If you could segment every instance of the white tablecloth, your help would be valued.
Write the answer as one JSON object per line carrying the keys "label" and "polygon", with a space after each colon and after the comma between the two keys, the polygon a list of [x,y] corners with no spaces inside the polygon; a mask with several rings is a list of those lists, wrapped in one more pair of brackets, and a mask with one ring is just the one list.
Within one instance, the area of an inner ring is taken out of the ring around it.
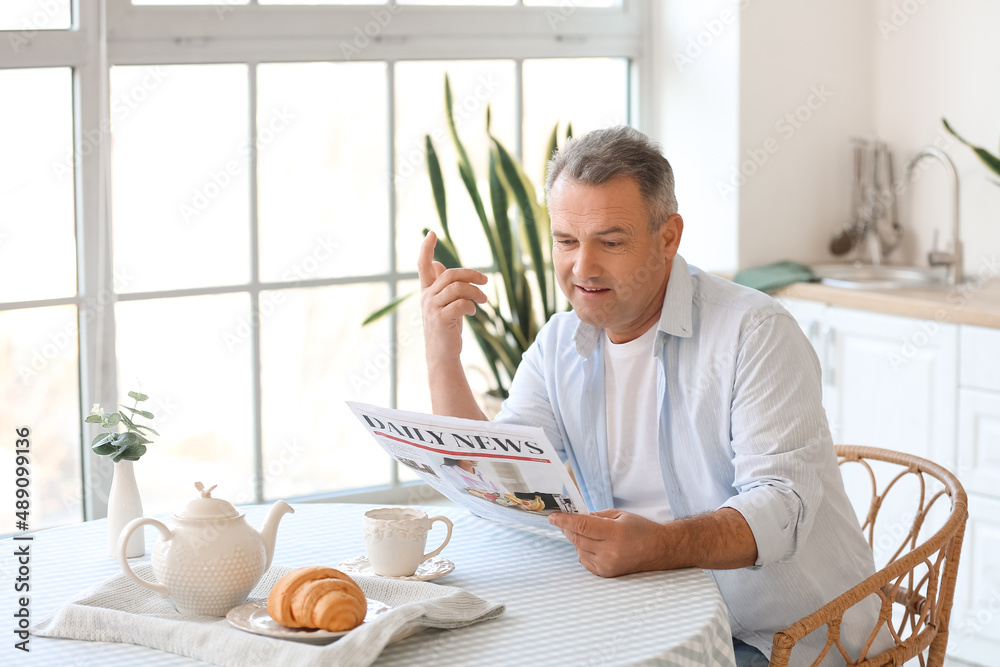
{"label": "white tablecloth", "polygon": [[[438,581],[507,605],[504,617],[459,630],[427,630],[387,648],[376,664],[381,666],[556,665],[733,665],[732,647],[726,609],[716,585],[700,570],[646,573],[605,580],[591,574],[579,564],[573,546],[556,531],[545,532],[488,522],[457,509],[429,507],[428,512],[448,515],[455,523],[454,537],[441,555],[455,561],[457,570]],[[36,533],[31,545],[31,619],[37,622],[73,595],[118,571],[118,563],[106,553],[106,522],[102,520]],[[116,667],[192,665],[200,663],[179,656],[134,646],[31,637],[28,654],[14,648],[13,619],[17,565],[12,556],[17,542],[2,540],[0,612],[9,627],[0,627],[6,638],[0,646],[0,663],[56,666],[97,665]],[[279,528],[274,563],[291,566],[322,564],[333,566],[362,552],[362,513],[371,506],[341,504],[295,505],[296,513],[285,516]],[[261,524],[268,507],[242,507],[255,527]],[[147,528],[147,559],[159,533]],[[434,545],[442,533],[435,528],[427,541]]]}

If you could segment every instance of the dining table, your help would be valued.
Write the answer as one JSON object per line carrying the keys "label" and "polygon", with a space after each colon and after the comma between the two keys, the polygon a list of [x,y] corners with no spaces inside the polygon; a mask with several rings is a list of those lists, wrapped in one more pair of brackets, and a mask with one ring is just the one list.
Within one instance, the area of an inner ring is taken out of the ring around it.
{"label": "dining table", "polygon": [[[428,628],[385,647],[375,663],[381,667],[500,665],[611,665],[734,666],[734,658],[727,608],[713,579],[699,569],[647,572],[611,578],[596,577],[580,564],[574,546],[557,530],[494,522],[453,506],[425,506],[428,515],[446,515],[454,524],[453,536],[440,556],[454,562],[454,570],[434,582],[462,589],[491,602],[506,605],[502,616],[457,629]],[[30,536],[30,611],[32,624],[41,621],[77,595],[120,572],[119,562],[108,554],[107,521],[103,519],[32,532]],[[338,503],[299,503],[279,524],[272,566],[337,565],[364,553],[363,514],[378,505]],[[7,637],[0,652],[0,664],[43,666],[172,666],[206,664],[190,658],[131,644],[30,637],[28,654],[12,647],[17,640],[8,628],[0,628]],[[16,547],[29,542],[3,538],[0,562],[2,615],[10,625],[17,594],[13,593],[19,565],[12,555]],[[261,527],[269,505],[239,506],[252,526]],[[159,532],[145,528],[146,553],[129,563],[148,562]],[[428,535],[428,547],[437,546],[444,534],[437,527]],[[171,525],[170,514],[152,515]],[[227,625],[224,631],[243,632]]]}

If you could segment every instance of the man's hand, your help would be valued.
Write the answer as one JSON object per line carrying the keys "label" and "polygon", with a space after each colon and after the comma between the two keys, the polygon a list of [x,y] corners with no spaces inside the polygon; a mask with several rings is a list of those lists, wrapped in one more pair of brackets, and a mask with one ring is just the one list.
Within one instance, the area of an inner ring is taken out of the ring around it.
{"label": "man's hand", "polygon": [[486,420],[473,395],[461,363],[463,316],[476,314],[476,303],[486,303],[487,296],[476,286],[487,283],[487,277],[478,271],[464,268],[448,269],[432,259],[437,239],[433,232],[429,232],[422,244],[418,259],[418,270],[421,289],[421,302],[429,385],[433,412],[437,414],[471,419]]}
{"label": "man's hand", "polygon": [[610,577],[651,570],[669,569],[664,558],[669,547],[664,537],[664,526],[635,514],[616,509],[593,512],[589,515],[552,512],[548,521],[561,529],[563,533],[575,546],[581,563],[589,571],[599,576]]}
{"label": "man's hand", "polygon": [[487,277],[479,271],[463,268],[447,269],[439,262],[432,260],[437,239],[433,232],[428,232],[421,246],[417,264],[421,291],[422,316],[428,362],[457,359],[461,351],[463,317],[476,313],[476,303],[486,303],[487,296],[476,286],[487,283]]}
{"label": "man's hand", "polygon": [[641,571],[678,569],[692,567],[707,569],[733,569],[753,566],[757,559],[757,547],[753,533],[743,516],[735,509],[725,507],[713,512],[660,524],[635,514],[616,509],[604,510],[585,515],[553,512],[548,521],[561,529],[563,533],[576,547],[580,562],[591,572],[603,577],[613,577]]}

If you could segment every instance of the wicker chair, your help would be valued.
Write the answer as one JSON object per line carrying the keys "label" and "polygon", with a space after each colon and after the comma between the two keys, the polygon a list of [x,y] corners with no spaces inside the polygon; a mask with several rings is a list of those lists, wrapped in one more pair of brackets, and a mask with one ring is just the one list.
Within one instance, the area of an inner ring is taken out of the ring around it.
{"label": "wicker chair", "polygon": [[[917,656],[920,665],[942,666],[948,639],[948,627],[960,554],[968,512],[966,492],[955,476],[935,463],[912,455],[869,447],[837,446],[836,450],[843,472],[847,463],[861,464],[871,483],[871,502],[862,529],[874,550],[877,541],[881,551],[886,538],[875,534],[875,523],[889,493],[912,484],[918,493],[908,492],[915,517],[900,532],[901,544],[875,574],[813,613],[774,635],[770,666],[785,667],[797,642],[810,633],[826,625],[826,647],[812,664],[817,665],[830,654],[840,654],[848,666],[900,665]],[[840,625],[846,611],[872,595],[881,601],[880,616],[859,656],[850,656],[841,642]],[[867,655],[875,637],[885,626],[891,634],[894,646],[878,654]],[[928,536],[929,528],[924,522],[932,512],[946,515],[942,526]],[[871,463],[882,473],[886,463],[894,465],[881,493],[878,488],[887,476],[876,474]]]}

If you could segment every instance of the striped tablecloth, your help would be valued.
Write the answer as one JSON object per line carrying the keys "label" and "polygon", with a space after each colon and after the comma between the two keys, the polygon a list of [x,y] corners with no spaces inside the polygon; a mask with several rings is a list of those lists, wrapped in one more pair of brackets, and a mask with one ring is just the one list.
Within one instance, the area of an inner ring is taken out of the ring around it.
{"label": "striped tablecloth", "polygon": [[[459,630],[427,630],[387,648],[376,664],[384,667],[498,665],[733,665],[732,646],[725,605],[714,582],[700,570],[646,573],[605,580],[589,573],[578,562],[573,546],[558,532],[496,524],[457,509],[427,507],[428,514],[445,514],[455,522],[454,538],[441,555],[456,562],[456,570],[438,581],[507,605],[503,617]],[[71,596],[117,572],[119,564],[106,553],[106,522],[102,520],[36,533],[31,545],[31,619],[38,622]],[[137,646],[31,637],[29,654],[13,648],[14,582],[18,566],[12,555],[17,543],[6,538],[0,547],[0,614],[8,627],[1,626],[0,664],[71,666],[164,666],[200,664],[190,659]],[[274,563],[289,566],[321,564],[333,566],[362,552],[362,514],[372,506],[344,504],[295,505],[296,513],[285,516],[279,528]],[[267,506],[242,507],[255,527],[261,525]],[[158,533],[147,528],[147,560]],[[436,529],[427,540],[433,544],[441,535]]]}

